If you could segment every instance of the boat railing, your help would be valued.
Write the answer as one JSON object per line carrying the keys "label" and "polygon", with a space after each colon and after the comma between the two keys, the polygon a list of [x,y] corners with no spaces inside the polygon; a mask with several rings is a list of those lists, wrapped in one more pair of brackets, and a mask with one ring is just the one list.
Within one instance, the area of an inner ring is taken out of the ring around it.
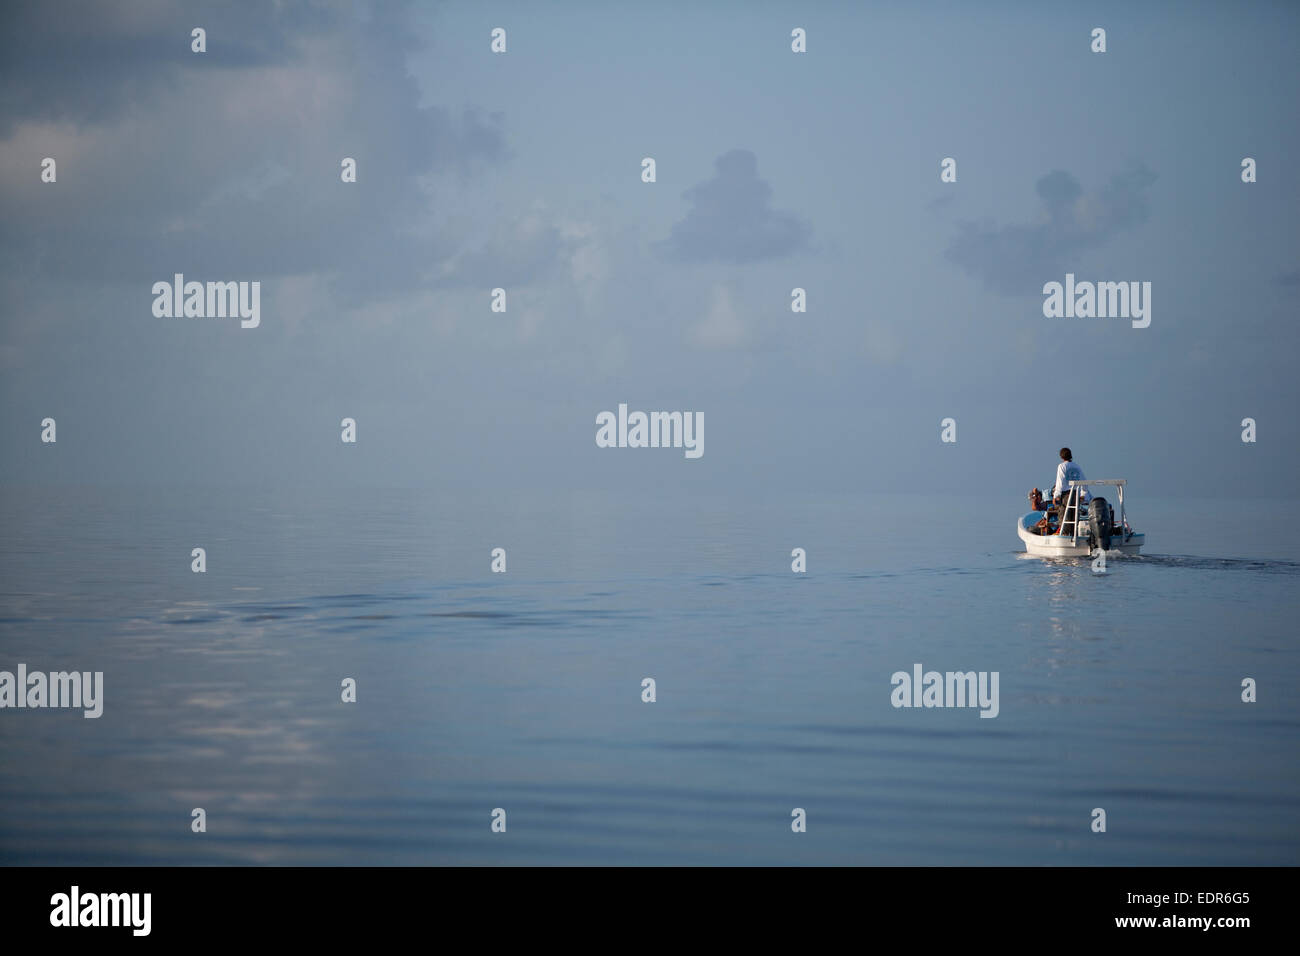
{"label": "boat railing", "polygon": [[[1078,495],[1083,487],[1091,485],[1116,486],[1120,513],[1120,522],[1119,526],[1121,537],[1125,537],[1127,527],[1124,498],[1125,479],[1085,479],[1083,480],[1070,480],[1071,496],[1077,500]],[[1073,530],[1073,542],[1077,544],[1078,532],[1078,506],[1076,502],[1075,509],[1075,517]],[[1065,520],[1063,516],[1062,520],[1061,533],[1064,534],[1065,526]]]}

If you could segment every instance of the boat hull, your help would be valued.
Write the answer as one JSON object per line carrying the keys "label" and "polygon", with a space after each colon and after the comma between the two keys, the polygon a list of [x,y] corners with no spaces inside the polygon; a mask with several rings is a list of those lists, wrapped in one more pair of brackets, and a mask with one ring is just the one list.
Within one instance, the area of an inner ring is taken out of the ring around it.
{"label": "boat hull", "polygon": [[[1043,516],[1043,512],[1029,512],[1017,521],[1017,531],[1029,554],[1050,558],[1087,557],[1094,553],[1085,534],[1074,540],[1071,536],[1033,534],[1032,529]],[[1126,536],[1116,533],[1112,539],[1111,552],[1117,551],[1127,554],[1138,554],[1145,541],[1145,534],[1133,533]]]}

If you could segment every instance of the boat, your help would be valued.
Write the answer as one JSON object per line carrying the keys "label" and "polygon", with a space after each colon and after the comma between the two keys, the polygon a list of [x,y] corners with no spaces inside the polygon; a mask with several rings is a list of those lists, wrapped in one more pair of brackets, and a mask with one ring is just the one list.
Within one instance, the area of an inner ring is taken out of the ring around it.
{"label": "boat", "polygon": [[[1122,479],[1070,480],[1070,489],[1055,525],[1050,525],[1044,534],[1043,523],[1047,516],[1046,511],[1030,511],[1017,521],[1017,531],[1029,554],[1042,557],[1087,557],[1098,551],[1138,554],[1145,541],[1145,535],[1133,531],[1126,516],[1124,495],[1126,480]],[[1080,500],[1084,486],[1115,487],[1119,513],[1104,497],[1095,496],[1080,505]]]}

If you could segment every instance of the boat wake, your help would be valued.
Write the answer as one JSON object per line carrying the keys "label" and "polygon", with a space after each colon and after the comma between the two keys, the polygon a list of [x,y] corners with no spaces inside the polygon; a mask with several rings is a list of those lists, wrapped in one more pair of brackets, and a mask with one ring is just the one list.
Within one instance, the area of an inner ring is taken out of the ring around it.
{"label": "boat wake", "polygon": [[[1287,575],[1300,575],[1300,562],[1277,559],[1218,558],[1187,555],[1136,554],[1122,552],[1116,549],[1106,552],[1108,563],[1125,562],[1143,566],[1164,567],[1198,570],[1217,570],[1265,573]],[[1092,559],[1084,557],[1050,557],[1045,559],[1038,555],[1017,551],[1013,553],[1018,560],[1041,562],[1045,560],[1055,563],[1085,565]]]}
{"label": "boat wake", "polygon": [[[1247,571],[1291,575],[1300,575],[1300,562],[1275,559],[1216,558],[1185,555],[1149,555],[1124,555],[1122,559],[1151,565],[1195,569]],[[1113,557],[1108,553],[1108,561]]]}

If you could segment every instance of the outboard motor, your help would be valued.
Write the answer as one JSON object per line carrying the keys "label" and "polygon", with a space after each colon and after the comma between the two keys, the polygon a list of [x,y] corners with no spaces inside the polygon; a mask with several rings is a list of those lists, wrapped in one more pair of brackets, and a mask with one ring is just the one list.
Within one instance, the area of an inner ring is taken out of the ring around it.
{"label": "outboard motor", "polygon": [[1113,530],[1113,519],[1111,509],[1104,498],[1098,497],[1092,500],[1089,507],[1089,525],[1093,538],[1105,552],[1110,550]]}

